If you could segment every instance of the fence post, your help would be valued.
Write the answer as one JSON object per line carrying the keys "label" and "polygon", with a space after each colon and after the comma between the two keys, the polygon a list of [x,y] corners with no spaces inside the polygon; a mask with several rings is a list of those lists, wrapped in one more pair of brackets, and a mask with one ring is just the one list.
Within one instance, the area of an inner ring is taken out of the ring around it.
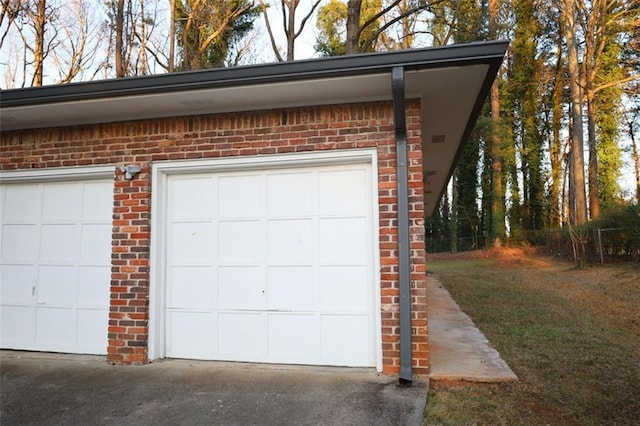
{"label": "fence post", "polygon": [[600,257],[601,263],[601,264],[605,263],[603,261],[603,254],[601,236],[601,230],[598,226],[597,230],[598,242],[598,249]]}

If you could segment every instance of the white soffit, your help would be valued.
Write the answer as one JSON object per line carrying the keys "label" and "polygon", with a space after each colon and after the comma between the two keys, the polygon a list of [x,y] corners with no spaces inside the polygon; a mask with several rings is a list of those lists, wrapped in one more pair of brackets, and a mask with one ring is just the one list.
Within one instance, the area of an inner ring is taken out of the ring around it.
{"label": "white soffit", "polygon": [[390,83],[390,75],[386,73],[313,80],[302,80],[290,82],[206,89],[194,91],[168,91],[163,93],[94,99],[59,103],[54,105],[34,105],[12,108],[8,111],[3,111],[2,126],[4,130],[23,128],[37,128],[80,124],[114,122],[152,118],[207,114],[280,108],[300,106],[371,101],[391,99]]}
{"label": "white soffit", "polygon": [[[423,162],[425,193],[425,210],[427,217],[431,215],[436,207],[447,181],[467,125],[482,87],[488,71],[488,65],[474,65],[464,67],[452,68],[445,70],[447,76],[428,83],[423,83],[421,101],[423,152]],[[407,90],[409,94],[414,84],[413,79],[430,76],[407,74]]]}
{"label": "white soffit", "polygon": [[[386,73],[271,83],[186,91],[182,90],[157,93],[61,102],[54,104],[38,104],[3,109],[1,118],[3,130],[49,127],[82,124],[114,122],[152,118],[244,111],[314,105],[338,104],[392,99],[390,73]],[[446,88],[460,88],[460,78],[472,73],[480,73],[483,79],[486,72],[486,65],[448,68],[426,69],[407,73],[406,97],[446,96]],[[462,75],[457,70],[470,69]]]}

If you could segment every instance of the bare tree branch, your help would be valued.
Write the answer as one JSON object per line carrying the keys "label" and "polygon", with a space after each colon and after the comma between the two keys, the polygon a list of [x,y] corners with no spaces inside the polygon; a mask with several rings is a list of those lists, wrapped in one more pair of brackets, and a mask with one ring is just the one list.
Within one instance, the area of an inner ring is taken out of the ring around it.
{"label": "bare tree branch", "polygon": [[[278,61],[283,63],[284,61],[280,53],[277,45],[275,39],[270,23],[268,16],[267,10],[267,6],[264,2],[264,0],[259,0],[262,8],[266,26],[269,36],[272,47]],[[284,11],[284,5],[283,8]]]}

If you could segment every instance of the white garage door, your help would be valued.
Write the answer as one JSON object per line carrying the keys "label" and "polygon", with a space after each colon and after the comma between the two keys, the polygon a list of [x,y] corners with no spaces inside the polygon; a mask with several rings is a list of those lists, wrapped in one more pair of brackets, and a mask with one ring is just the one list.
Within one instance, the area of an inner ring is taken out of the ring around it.
{"label": "white garage door", "polygon": [[262,362],[357,366],[375,366],[375,316],[373,264],[371,165],[355,165],[176,176],[170,176],[168,183],[168,197],[166,325],[166,357]]}
{"label": "white garage door", "polygon": [[112,180],[89,180],[81,182],[10,184],[0,186],[1,214],[0,292],[1,326],[1,347],[13,349],[100,354],[106,354],[110,276],[111,226],[112,204]]}

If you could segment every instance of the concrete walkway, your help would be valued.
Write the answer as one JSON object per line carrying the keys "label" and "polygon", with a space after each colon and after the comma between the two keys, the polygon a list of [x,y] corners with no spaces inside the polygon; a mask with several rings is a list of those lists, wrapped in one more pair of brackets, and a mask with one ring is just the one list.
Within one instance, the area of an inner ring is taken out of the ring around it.
{"label": "concrete walkway", "polygon": [[477,328],[468,316],[464,313],[435,276],[429,274],[427,282],[428,306],[427,310],[428,316],[431,371],[429,378],[433,380],[456,380],[480,382],[501,382],[517,380],[517,377],[483,334]]}

